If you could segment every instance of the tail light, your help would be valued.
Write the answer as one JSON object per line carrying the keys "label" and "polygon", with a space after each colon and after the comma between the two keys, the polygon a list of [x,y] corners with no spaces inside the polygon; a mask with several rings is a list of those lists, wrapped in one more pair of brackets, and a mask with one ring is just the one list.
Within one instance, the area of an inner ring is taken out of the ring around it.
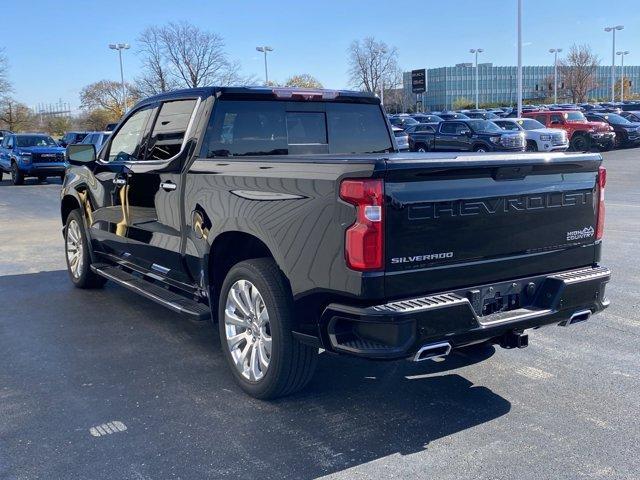
{"label": "tail light", "polygon": [[607,178],[606,168],[600,165],[597,178],[597,212],[596,235],[596,240],[602,239],[604,231],[605,211],[605,201],[604,203],[605,194],[606,176]]}
{"label": "tail light", "polygon": [[384,202],[384,189],[382,180],[370,179],[349,179],[342,181],[340,188],[340,198],[349,203],[356,206],[357,217],[355,223],[347,229],[345,239],[345,257],[348,268],[360,271],[378,270],[383,268]]}

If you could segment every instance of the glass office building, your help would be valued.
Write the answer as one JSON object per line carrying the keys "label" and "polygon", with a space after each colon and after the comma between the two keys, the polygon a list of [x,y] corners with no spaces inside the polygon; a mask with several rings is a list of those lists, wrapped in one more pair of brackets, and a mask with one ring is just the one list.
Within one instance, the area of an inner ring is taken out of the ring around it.
{"label": "glass office building", "polygon": [[[464,99],[475,102],[475,68],[470,64],[461,64],[456,66],[427,69],[426,93],[417,95],[411,93],[411,72],[405,72],[403,79],[407,103],[414,105],[422,100],[423,110],[439,110],[452,108],[455,100]],[[516,104],[517,66],[494,66],[488,63],[478,65],[479,103],[498,103],[502,105],[512,105]],[[553,97],[554,66],[523,66],[523,99],[543,101]],[[610,99],[611,91],[611,66],[599,66],[596,71],[595,78],[596,87],[589,92],[589,99]],[[640,66],[624,66],[624,77],[631,81],[630,91],[636,93],[640,90]],[[563,89],[562,78],[558,75],[558,102],[571,101]],[[616,66],[616,81],[620,82],[621,66]]]}

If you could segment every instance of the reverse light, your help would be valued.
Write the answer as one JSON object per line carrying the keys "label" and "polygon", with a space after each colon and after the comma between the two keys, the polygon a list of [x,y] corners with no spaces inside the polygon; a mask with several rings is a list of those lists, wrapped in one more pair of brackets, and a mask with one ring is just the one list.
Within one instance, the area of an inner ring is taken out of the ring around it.
{"label": "reverse light", "polygon": [[356,221],[346,230],[345,239],[345,259],[348,267],[354,270],[363,271],[383,269],[383,246],[384,224],[383,220],[384,200],[384,190],[383,181],[378,179],[348,179],[343,181],[340,186],[340,198],[356,207]]}
{"label": "reverse light", "polygon": [[605,167],[601,166],[599,168],[597,179],[597,201],[596,240],[602,240],[604,232],[605,210],[605,194],[606,178],[607,176]]}

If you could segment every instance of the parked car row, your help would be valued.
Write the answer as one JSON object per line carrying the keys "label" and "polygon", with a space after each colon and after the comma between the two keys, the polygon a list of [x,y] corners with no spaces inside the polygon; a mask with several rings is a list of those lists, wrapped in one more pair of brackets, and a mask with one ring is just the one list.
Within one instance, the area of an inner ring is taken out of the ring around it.
{"label": "parked car row", "polygon": [[67,132],[58,143],[49,135],[37,133],[23,133],[17,134],[3,129],[1,133],[0,148],[0,182],[6,172],[10,175],[12,182],[16,185],[22,185],[26,177],[36,177],[39,181],[43,181],[48,177],[56,176],[64,177],[67,165],[65,159],[65,150],[68,145],[80,143],[94,145],[98,152],[111,133],[107,131],[101,132]]}
{"label": "parked car row", "polygon": [[[618,114],[593,108],[585,113],[576,106],[568,105],[566,110],[555,108],[531,108],[523,109],[522,118],[516,118],[514,113],[506,109],[474,110],[393,115],[389,117],[390,123],[396,128],[404,130],[409,138],[409,149],[415,151],[440,150],[444,149],[456,151],[461,150],[472,151],[479,147],[483,151],[497,151],[503,149],[500,143],[483,141],[485,134],[493,133],[494,128],[486,124],[470,124],[469,120],[483,120],[492,123],[505,131],[522,134],[525,140],[524,148],[528,151],[563,151],[571,148],[577,151],[586,151],[596,148],[602,150],[640,145],[640,111],[628,110]],[[469,140],[450,142],[448,138],[438,139],[438,135],[453,135],[453,132],[445,132],[452,126],[445,126],[444,131],[440,124],[453,121],[461,122],[454,128],[467,131]],[[467,125],[463,129],[460,124]]]}

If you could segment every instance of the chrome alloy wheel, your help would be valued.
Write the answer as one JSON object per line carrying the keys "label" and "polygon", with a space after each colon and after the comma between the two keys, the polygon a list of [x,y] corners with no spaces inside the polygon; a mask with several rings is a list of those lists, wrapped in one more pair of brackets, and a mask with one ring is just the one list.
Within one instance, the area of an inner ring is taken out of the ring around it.
{"label": "chrome alloy wheel", "polygon": [[268,312],[262,296],[256,287],[250,282],[246,280],[238,280],[230,287],[226,300],[224,316],[226,339],[229,350],[236,368],[243,377],[251,381],[258,381],[262,379],[267,371],[271,357],[272,347],[272,339]]}
{"label": "chrome alloy wheel", "polygon": [[67,227],[66,244],[66,252],[69,268],[74,278],[78,279],[81,275],[84,261],[82,237],[80,227],[76,220],[71,220]]}

